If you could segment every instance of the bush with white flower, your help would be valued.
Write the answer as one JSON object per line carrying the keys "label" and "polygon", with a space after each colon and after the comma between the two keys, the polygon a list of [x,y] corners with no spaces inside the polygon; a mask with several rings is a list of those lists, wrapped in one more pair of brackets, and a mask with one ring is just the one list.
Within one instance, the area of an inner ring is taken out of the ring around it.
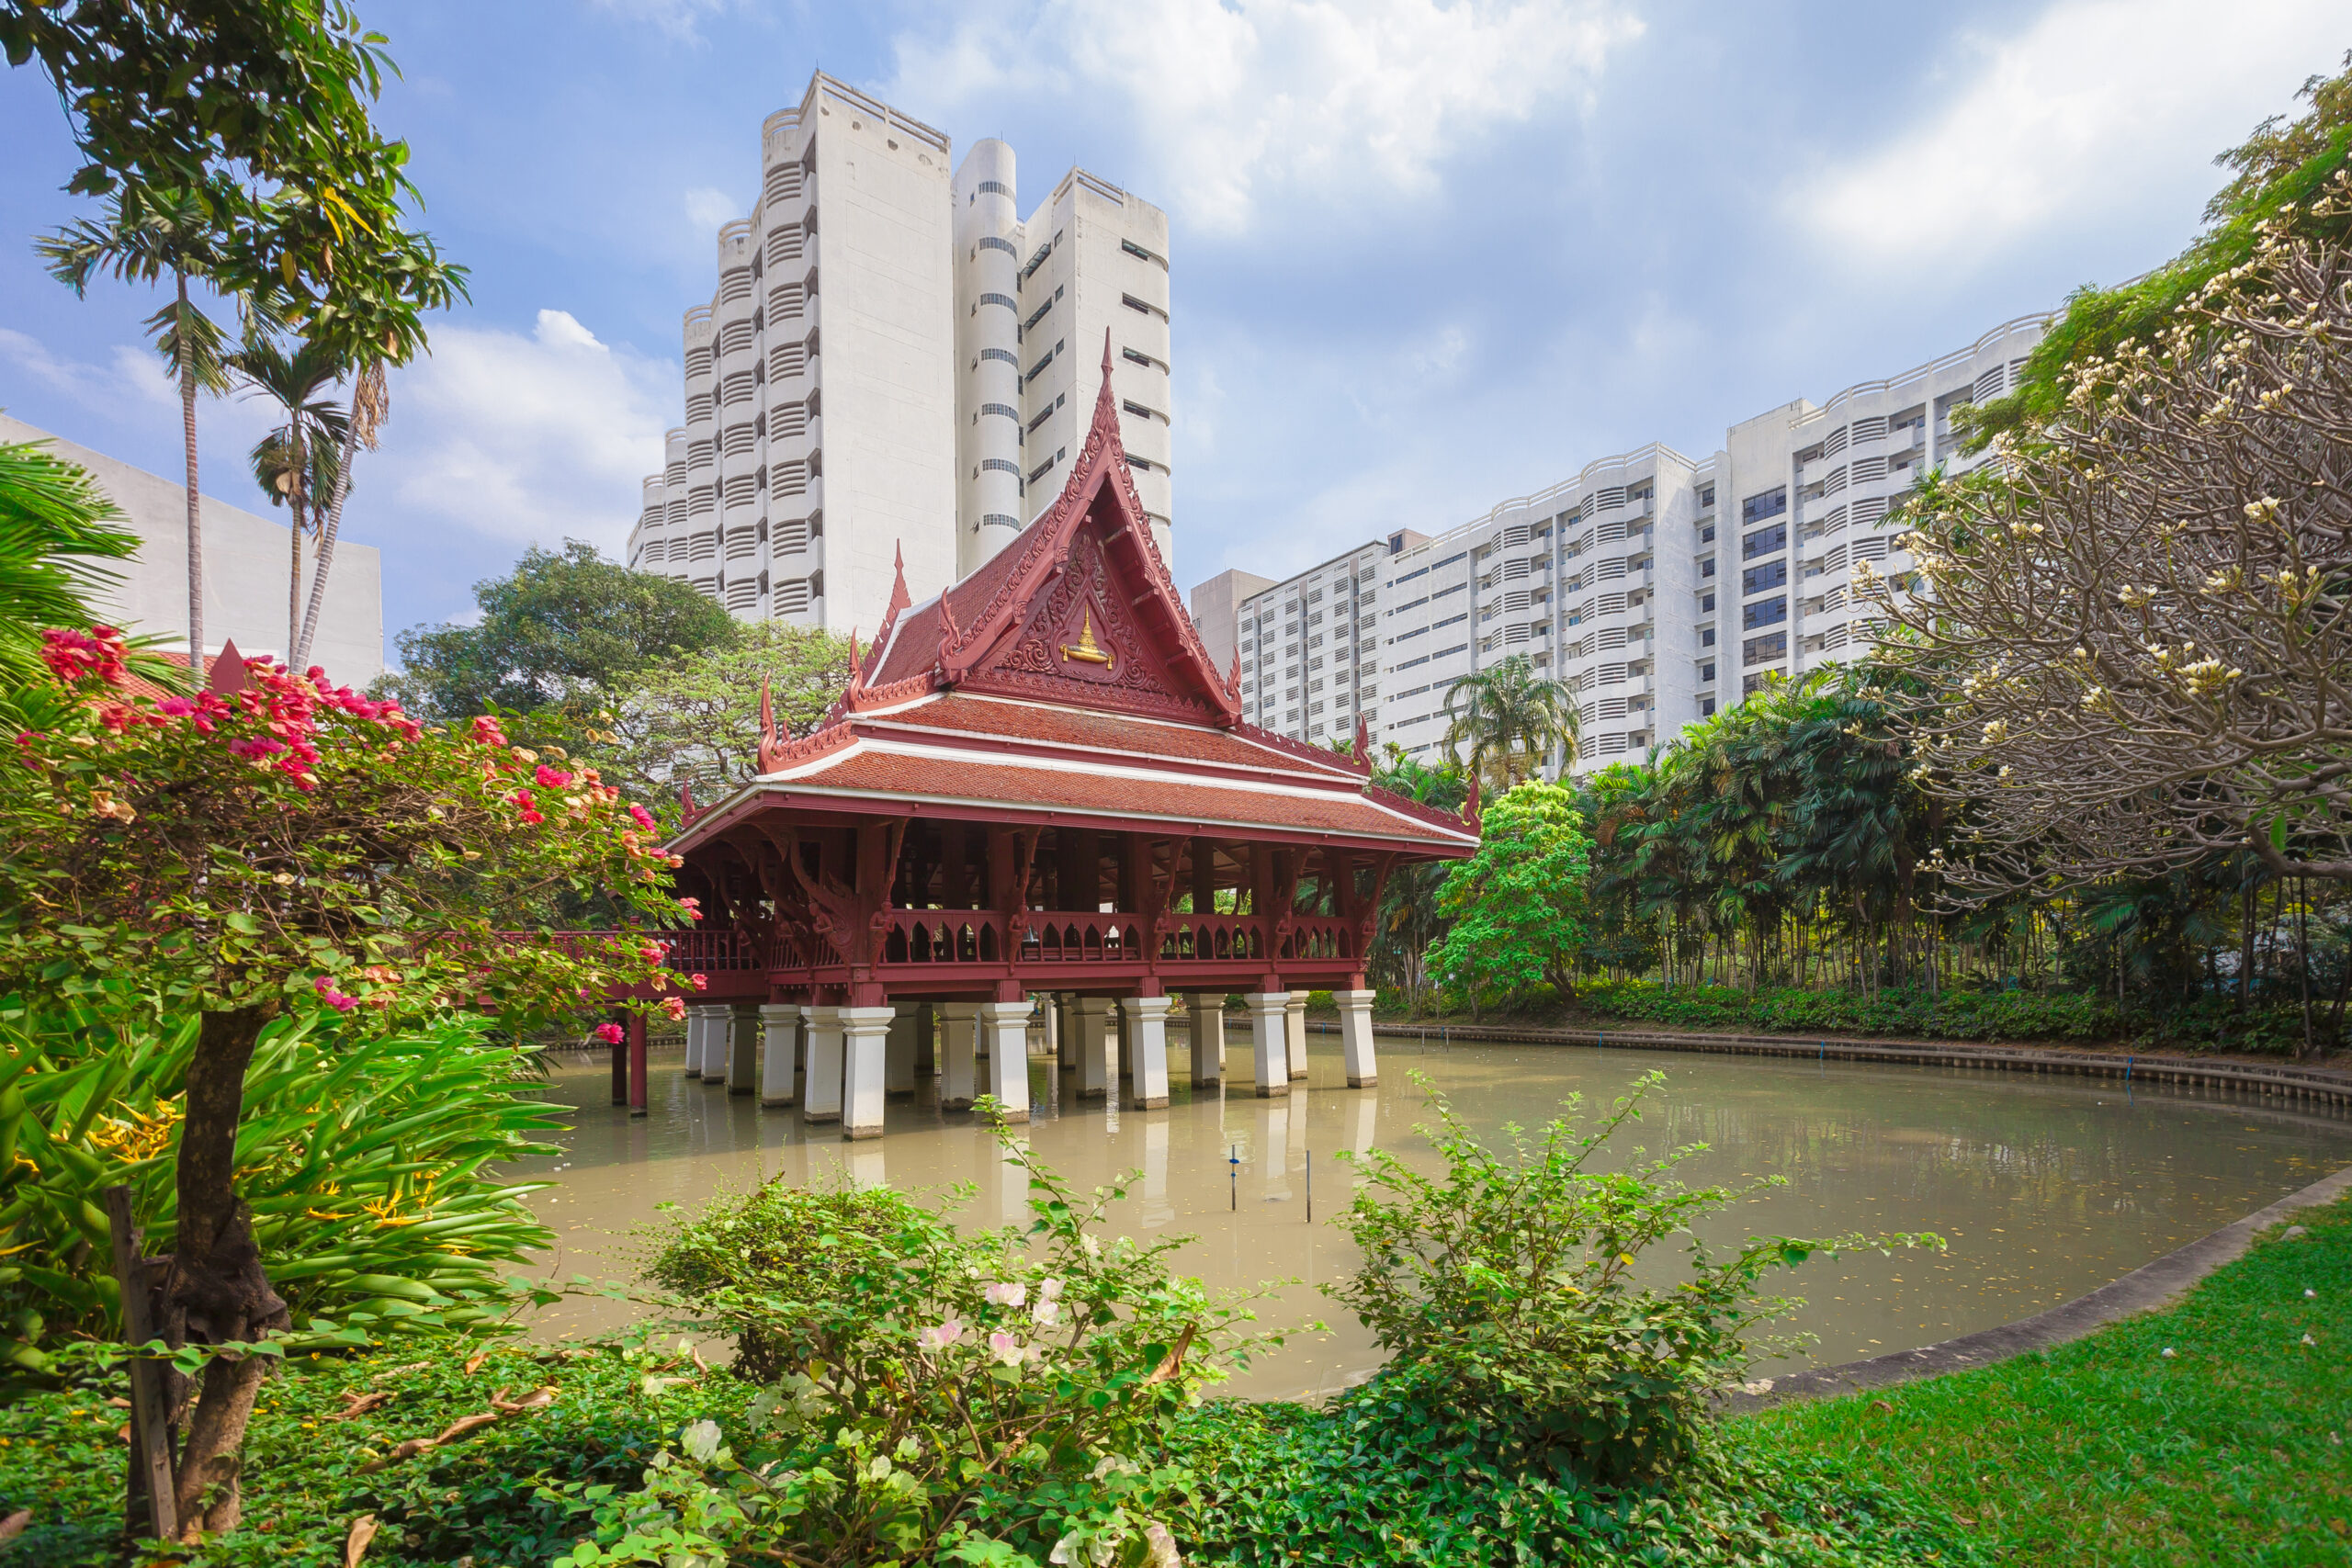
{"label": "bush with white flower", "polygon": [[792,1562],[842,1565],[915,1561],[1085,1568],[1173,1563],[1181,1559],[1164,1520],[1193,1483],[1186,1470],[1157,1462],[1167,1425],[1261,1342],[1238,1332],[1246,1311],[1168,1267],[1182,1239],[1103,1238],[1104,1212],[1125,1192],[1117,1184],[1080,1195],[1007,1137],[1003,1154],[1029,1174],[1031,1224],[963,1233],[945,1213],[888,1190],[804,1189],[778,1181],[678,1222],[655,1247],[647,1272],[696,1325],[735,1336],[739,1372],[767,1384],[737,1430],[691,1427],[649,1468],[643,1492],[565,1495],[594,1529],[560,1563],[650,1562],[784,1551]]}

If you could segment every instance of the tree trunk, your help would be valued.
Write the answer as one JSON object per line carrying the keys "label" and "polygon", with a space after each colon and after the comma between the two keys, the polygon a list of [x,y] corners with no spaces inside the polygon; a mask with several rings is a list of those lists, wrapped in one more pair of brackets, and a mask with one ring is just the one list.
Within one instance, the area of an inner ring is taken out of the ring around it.
{"label": "tree trunk", "polygon": [[2303,1043],[2299,1057],[2308,1057],[2314,1053],[2313,1027],[2308,920],[2308,878],[2299,876],[2296,917],[2298,945],[2298,965]]}
{"label": "tree trunk", "polygon": [[364,367],[355,379],[352,401],[344,438],[334,493],[322,529],[321,546],[313,570],[307,607],[303,615],[299,639],[295,644],[289,666],[298,671],[307,668],[322,615],[324,590],[331,569],[341,514],[347,495],[360,426],[360,384],[368,373]]}
{"label": "tree trunk", "polygon": [[[267,1014],[259,1008],[205,1013],[186,1082],[186,1110],[176,1168],[177,1240],[164,1290],[164,1333],[172,1346],[251,1342],[289,1325],[286,1305],[269,1285],[253,1234],[250,1212],[234,1191],[235,1148],[245,1075]],[[207,1362],[179,1460],[176,1482],[177,1511],[183,1528],[221,1532],[234,1528],[241,1516],[240,1454],[255,1398],[270,1364],[266,1358],[213,1358]]]}
{"label": "tree trunk", "polygon": [[198,688],[205,683],[203,604],[203,565],[198,472],[198,442],[197,426],[198,386],[194,362],[194,348],[187,327],[189,309],[186,272],[175,271],[179,316],[179,378],[183,421],[190,667]]}
{"label": "tree trunk", "polygon": [[300,628],[302,538],[306,525],[308,472],[307,449],[302,428],[302,411],[299,401],[289,412],[288,436],[292,479],[288,498],[292,519],[288,609],[288,634],[284,651],[285,661],[291,669]]}

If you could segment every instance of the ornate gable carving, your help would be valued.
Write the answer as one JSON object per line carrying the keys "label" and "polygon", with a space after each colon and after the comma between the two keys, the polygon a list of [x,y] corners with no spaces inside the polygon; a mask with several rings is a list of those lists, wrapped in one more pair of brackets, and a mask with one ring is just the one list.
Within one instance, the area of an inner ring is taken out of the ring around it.
{"label": "ornate gable carving", "polygon": [[1209,706],[1185,693],[1129,610],[1135,589],[1107,558],[1095,529],[1082,525],[1071,540],[1068,558],[1027,606],[1027,615],[1016,631],[1002,640],[996,657],[963,682],[968,689],[1100,707],[1106,706],[1195,722],[1213,721]]}

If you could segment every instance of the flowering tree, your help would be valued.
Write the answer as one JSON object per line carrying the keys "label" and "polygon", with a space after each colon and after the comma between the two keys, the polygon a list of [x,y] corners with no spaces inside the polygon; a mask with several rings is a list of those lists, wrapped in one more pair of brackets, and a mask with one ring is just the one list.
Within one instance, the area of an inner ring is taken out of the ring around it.
{"label": "flowering tree", "polygon": [[[1883,657],[1949,700],[1917,716],[1923,784],[1968,812],[1965,863],[1949,868],[1954,884],[1991,895],[2057,874],[2078,878],[2177,867],[2216,852],[2252,851],[2275,874],[2352,881],[2352,715],[2343,685],[2352,657],[2352,251],[2334,239],[2292,239],[2272,228],[2250,262],[2222,274],[2178,310],[2162,339],[2075,367],[2061,417],[2036,443],[2001,439],[2006,478],[1931,487],[1916,506],[1909,544],[1934,592],[1886,607],[1903,628]],[[2338,175],[2317,208],[2339,218],[2352,211],[2352,176]]]}
{"label": "flowering tree", "polygon": [[[72,994],[134,983],[166,1010],[201,1015],[187,1079],[175,1183],[177,1247],[157,1288],[156,1318],[173,1345],[244,1345],[287,1325],[286,1308],[267,1280],[237,1184],[243,1077],[265,1024],[285,1014],[323,1009],[391,1023],[454,1008],[486,1010],[516,1025],[571,1010],[618,987],[659,982],[662,946],[640,937],[578,938],[521,932],[560,890],[605,893],[639,919],[662,925],[688,913],[673,898],[650,815],[595,777],[509,745],[494,722],[429,730],[386,704],[260,660],[216,671],[213,687],[191,695],[143,695],[129,679],[120,635],[104,627],[45,633],[44,658],[55,679],[0,697],[16,740],[0,757],[0,988]],[[239,1517],[238,1453],[264,1362],[227,1354],[208,1359],[176,1470],[177,1517],[193,1527],[229,1529]]]}
{"label": "flowering tree", "polygon": [[1467,989],[1475,1009],[1480,993],[1490,985],[1515,990],[1547,980],[1563,998],[1573,996],[1575,959],[1587,935],[1583,911],[1591,850],[1571,789],[1532,781],[1510,791],[1485,810],[1479,852],[1452,868],[1438,896],[1439,908],[1454,922],[1427,960],[1430,972]]}

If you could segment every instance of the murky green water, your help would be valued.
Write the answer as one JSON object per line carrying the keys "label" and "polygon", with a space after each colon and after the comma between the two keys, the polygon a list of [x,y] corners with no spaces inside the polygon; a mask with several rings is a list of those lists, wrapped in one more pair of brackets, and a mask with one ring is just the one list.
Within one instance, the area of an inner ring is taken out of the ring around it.
{"label": "murky green water", "polygon": [[[1422,1099],[1408,1075],[1420,1071],[1480,1130],[1542,1122],[1571,1092],[1603,1102],[1652,1069],[1668,1080],[1627,1145],[1710,1145],[1684,1168],[1691,1182],[1786,1178],[1707,1228],[1709,1237],[1935,1230],[1950,1239],[1950,1251],[1815,1259],[1785,1279],[1808,1303],[1792,1322],[1820,1343],[1786,1364],[1834,1362],[1929,1343],[2022,1317],[2080,1294],[2352,1162],[2352,1122],[2244,1099],[1991,1072],[1568,1047],[1486,1045],[1421,1050],[1411,1038],[1382,1039],[1379,1088],[1347,1089],[1334,1038],[1316,1035],[1310,1079],[1287,1100],[1256,1100],[1245,1077],[1229,1095],[1190,1092],[1182,1048],[1171,1049],[1171,1105],[1162,1111],[1124,1111],[1074,1100],[1071,1077],[1033,1059],[1030,1148],[1083,1185],[1142,1170],[1118,1219],[1134,1235],[1192,1235],[1179,1262],[1219,1289],[1288,1279],[1257,1307],[1263,1325],[1294,1332],[1287,1344],[1231,1385],[1233,1392],[1271,1398],[1340,1388],[1377,1366],[1380,1355],[1353,1319],[1314,1289],[1351,1267],[1354,1249],[1329,1219],[1348,1201],[1350,1175],[1336,1152],[1380,1147],[1431,1168]],[[623,1279],[637,1247],[628,1235],[666,1202],[689,1203],[779,1174],[799,1182],[844,1168],[856,1181],[934,1190],[975,1183],[974,1219],[990,1224],[1021,1213],[1023,1185],[969,1113],[943,1114],[929,1087],[888,1108],[888,1136],[864,1144],[683,1077],[675,1050],[654,1054],[651,1115],[636,1121],[608,1104],[609,1071],[602,1057],[557,1068],[550,1096],[577,1108],[565,1156],[520,1168],[560,1183],[533,1201],[562,1239],[548,1275]],[[550,1337],[599,1331],[628,1316],[621,1303],[577,1297],[546,1313],[537,1330]],[[1237,1033],[1227,1060],[1246,1076],[1249,1044]]]}

